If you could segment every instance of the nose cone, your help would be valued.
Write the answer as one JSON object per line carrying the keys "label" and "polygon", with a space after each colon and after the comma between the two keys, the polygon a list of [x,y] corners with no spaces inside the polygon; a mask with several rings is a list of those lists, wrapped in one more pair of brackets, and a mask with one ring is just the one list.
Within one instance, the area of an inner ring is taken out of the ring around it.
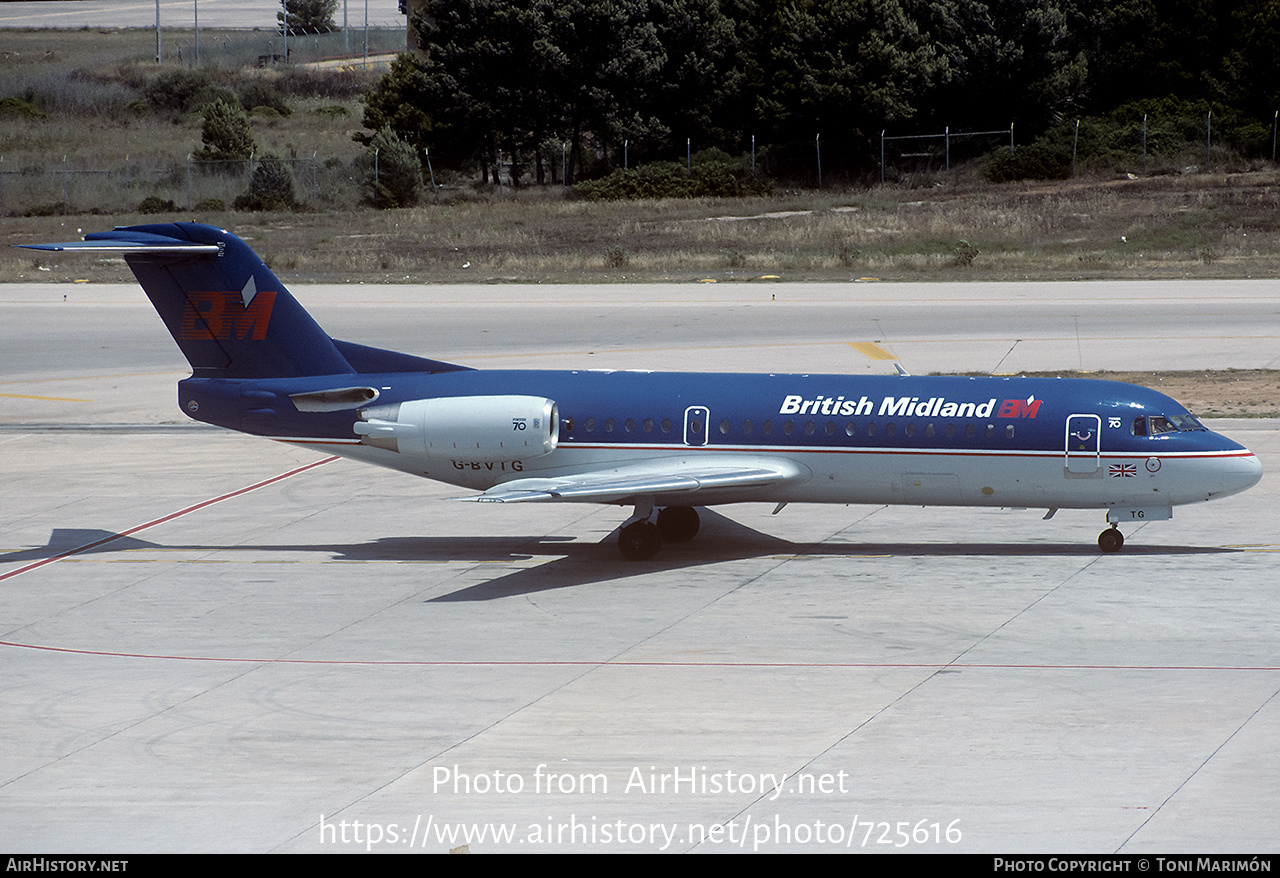
{"label": "nose cone", "polygon": [[1262,465],[1254,454],[1245,450],[1242,454],[1221,460],[1218,469],[1221,488],[1210,495],[1214,498],[1218,498],[1241,492],[1258,483],[1262,476]]}

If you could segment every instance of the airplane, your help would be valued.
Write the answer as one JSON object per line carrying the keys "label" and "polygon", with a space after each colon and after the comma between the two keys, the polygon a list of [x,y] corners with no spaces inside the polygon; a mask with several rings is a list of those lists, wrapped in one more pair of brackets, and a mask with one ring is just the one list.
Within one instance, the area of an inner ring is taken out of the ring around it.
{"label": "airplane", "polygon": [[1125,542],[1118,525],[1171,519],[1173,506],[1213,500],[1245,490],[1260,481],[1262,465],[1249,449],[1206,428],[1174,399],[1147,388],[1092,379],[912,376],[900,367],[897,375],[678,373],[601,370],[483,370],[334,339],[325,333],[246,243],[225,230],[192,222],[119,227],[68,243],[19,245],[38,250],[122,255],[193,369],[178,385],[180,408],[195,420],[409,473],[479,492],[461,499],[495,503],[588,502],[633,507],[617,534],[621,556],[634,561],[654,558],[665,542],[690,541],[699,531],[698,507],[744,502],[793,503],[892,504],[923,506],[1045,508],[1047,520],[1060,508],[1103,508],[1109,525],[1097,538],[1101,552],[1117,552]]}

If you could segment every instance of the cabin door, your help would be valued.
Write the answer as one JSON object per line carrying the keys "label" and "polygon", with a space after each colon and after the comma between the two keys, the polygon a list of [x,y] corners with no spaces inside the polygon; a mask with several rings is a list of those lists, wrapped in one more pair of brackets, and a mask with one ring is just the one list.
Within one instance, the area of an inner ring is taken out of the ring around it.
{"label": "cabin door", "polygon": [[1083,474],[1095,474],[1100,466],[1101,417],[1093,414],[1074,414],[1067,417],[1065,436],[1065,468],[1068,473]]}
{"label": "cabin door", "polygon": [[686,409],[684,424],[684,443],[689,446],[698,447],[707,445],[709,430],[708,426],[709,412],[708,408],[700,406],[691,406]]}

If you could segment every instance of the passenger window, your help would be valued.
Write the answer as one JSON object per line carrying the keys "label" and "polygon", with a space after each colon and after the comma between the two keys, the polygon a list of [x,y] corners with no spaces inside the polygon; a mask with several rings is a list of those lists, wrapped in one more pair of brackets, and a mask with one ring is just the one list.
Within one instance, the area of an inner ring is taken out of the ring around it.
{"label": "passenger window", "polygon": [[1014,425],[1010,424],[1006,426],[1006,438],[1013,439],[1015,434],[1015,430]]}
{"label": "passenger window", "polygon": [[809,421],[805,424],[804,431],[805,435],[810,436],[814,434],[816,430],[816,426],[813,421]]}
{"label": "passenger window", "polygon": [[783,428],[783,432],[789,436],[793,434],[795,429],[794,424],[792,421],[789,420],[784,423]]}
{"label": "passenger window", "polygon": [[853,422],[847,422],[845,429],[846,435],[852,438],[855,436],[856,430],[855,426]]}
{"label": "passenger window", "polygon": [[586,432],[590,432],[594,431],[595,427],[595,422],[594,418],[589,417],[585,420],[584,424]]}
{"label": "passenger window", "polygon": [[615,422],[613,418],[608,418],[604,423],[604,427],[606,432],[613,432],[615,426]]}
{"label": "passenger window", "polygon": [[975,425],[971,423],[965,425],[965,437],[968,439],[973,439],[976,434]]}
{"label": "passenger window", "polygon": [[672,429],[672,423],[670,419],[663,419],[661,424],[661,428],[663,433],[670,433]]}
{"label": "passenger window", "polygon": [[629,433],[634,431],[635,426],[635,422],[633,418],[629,418],[625,421],[624,426],[625,430]]}
{"label": "passenger window", "polygon": [[654,421],[650,418],[646,418],[643,423],[643,429],[645,433],[649,433],[653,431],[654,425]]}
{"label": "passenger window", "polygon": [[748,435],[752,433],[753,427],[752,421],[747,420],[743,422],[743,431],[744,435]]}
{"label": "passenger window", "polygon": [[568,418],[562,418],[561,421],[562,432],[567,435],[573,431],[574,426],[574,422],[572,417]]}
{"label": "passenger window", "polygon": [[995,426],[992,424],[987,424],[985,430],[985,436],[989,439],[994,438],[995,434]]}
{"label": "passenger window", "polygon": [[727,435],[730,429],[730,424],[727,419],[721,421],[719,425],[720,434]]}
{"label": "passenger window", "polygon": [[763,423],[762,428],[762,432],[766,435],[771,435],[773,431],[773,427],[772,422],[767,420]]}

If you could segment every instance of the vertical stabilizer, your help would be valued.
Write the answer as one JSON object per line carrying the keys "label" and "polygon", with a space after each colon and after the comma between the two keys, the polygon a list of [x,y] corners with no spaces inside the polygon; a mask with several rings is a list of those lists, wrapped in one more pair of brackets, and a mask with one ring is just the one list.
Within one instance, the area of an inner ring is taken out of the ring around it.
{"label": "vertical stabilizer", "polygon": [[118,228],[110,232],[89,234],[81,244],[56,245],[61,249],[100,250],[122,254],[198,377],[269,378],[353,373],[353,369],[328,336],[251,249],[235,235],[212,226],[189,223],[172,223]]}

